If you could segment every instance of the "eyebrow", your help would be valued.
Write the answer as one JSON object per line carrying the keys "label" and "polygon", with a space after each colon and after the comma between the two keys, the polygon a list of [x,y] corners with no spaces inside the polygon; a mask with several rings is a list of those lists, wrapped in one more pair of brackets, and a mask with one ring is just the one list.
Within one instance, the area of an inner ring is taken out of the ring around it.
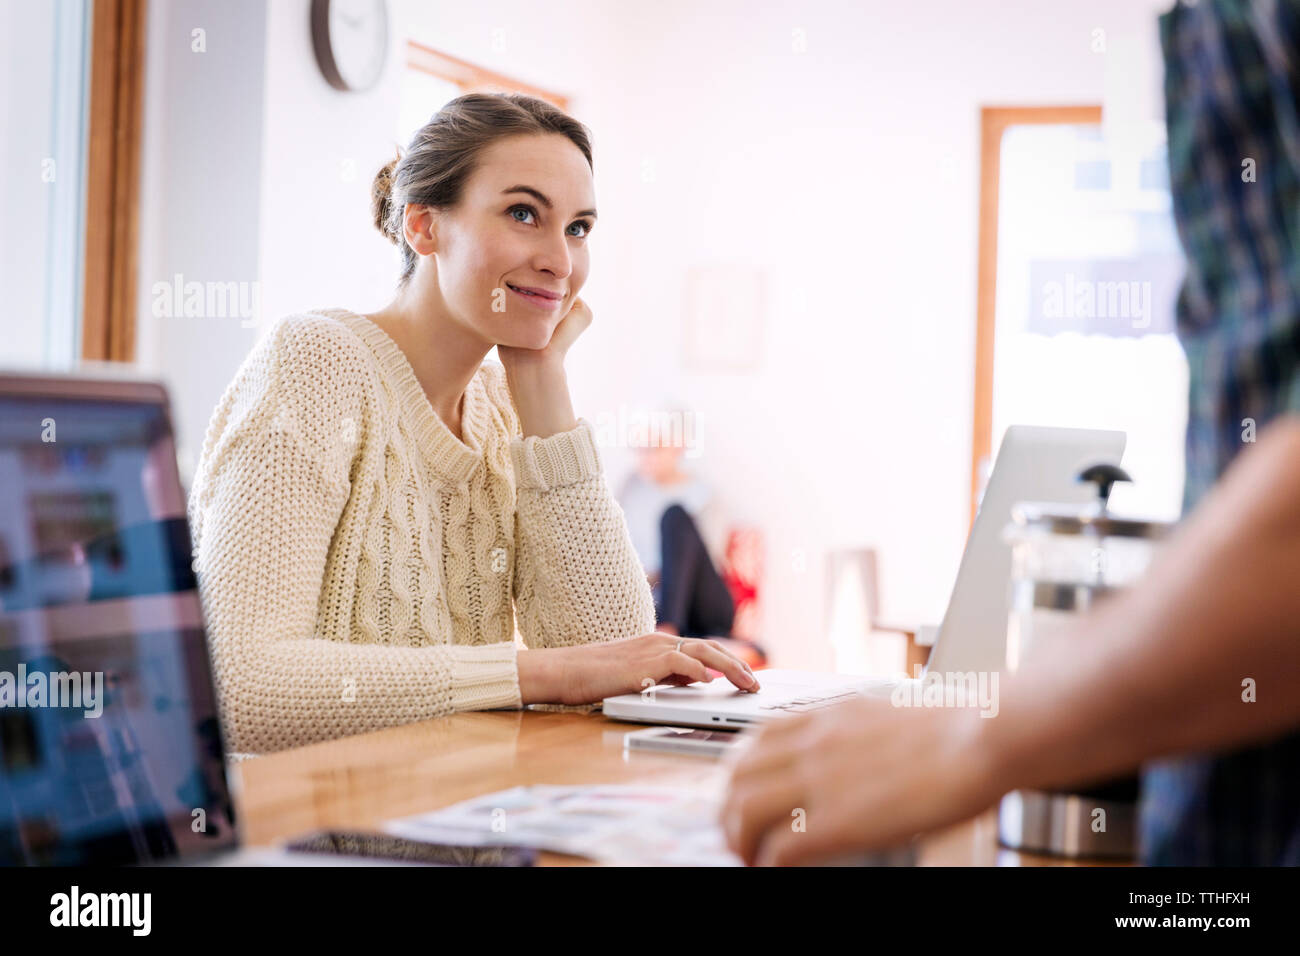
{"label": "eyebrow", "polygon": [[[543,206],[549,210],[553,208],[553,204],[547,196],[535,188],[525,185],[520,184],[504,189],[502,195],[514,193],[523,193],[531,195],[539,201]],[[589,216],[594,218],[598,217],[595,209],[589,209],[583,210],[575,214],[577,216]]]}

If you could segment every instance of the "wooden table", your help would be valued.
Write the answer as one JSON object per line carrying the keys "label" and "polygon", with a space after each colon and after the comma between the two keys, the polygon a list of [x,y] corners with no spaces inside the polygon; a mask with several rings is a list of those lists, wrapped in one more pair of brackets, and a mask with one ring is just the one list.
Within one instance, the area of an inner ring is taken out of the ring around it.
{"label": "wooden table", "polygon": [[[644,726],[615,721],[601,715],[528,711],[467,712],[233,763],[232,777],[246,845],[264,845],[320,828],[377,829],[387,819],[429,811],[482,794],[519,785],[609,783],[688,787],[718,797],[725,787],[725,772],[717,761],[695,756],[623,750],[623,734]],[[997,846],[995,813],[991,812],[922,840],[920,865],[1073,865],[1068,861],[1005,850]],[[584,864],[589,861],[545,852],[538,859],[544,865]]]}

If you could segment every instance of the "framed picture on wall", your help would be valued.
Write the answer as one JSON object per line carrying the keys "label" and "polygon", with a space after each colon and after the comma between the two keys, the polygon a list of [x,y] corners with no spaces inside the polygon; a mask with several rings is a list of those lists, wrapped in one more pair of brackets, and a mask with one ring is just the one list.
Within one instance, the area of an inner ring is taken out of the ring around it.
{"label": "framed picture on wall", "polygon": [[756,368],[761,355],[764,323],[765,273],[761,268],[748,264],[710,264],[691,267],[686,276],[683,345],[683,362],[687,368],[706,371],[744,371]]}

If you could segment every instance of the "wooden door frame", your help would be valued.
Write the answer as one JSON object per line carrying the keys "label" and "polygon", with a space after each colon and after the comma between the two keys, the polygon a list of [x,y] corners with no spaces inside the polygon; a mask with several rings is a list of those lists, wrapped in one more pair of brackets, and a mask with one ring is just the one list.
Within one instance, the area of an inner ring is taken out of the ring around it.
{"label": "wooden door frame", "polygon": [[981,142],[977,301],[972,452],[969,495],[970,521],[973,525],[978,503],[981,459],[991,457],[994,359],[999,215],[1000,159],[1003,134],[1009,127],[1017,125],[1038,125],[1101,124],[1103,108],[1099,105],[1014,106],[987,106],[981,108]]}
{"label": "wooden door frame", "polygon": [[406,63],[407,67],[455,84],[463,93],[485,90],[506,90],[528,94],[545,100],[567,112],[569,108],[568,96],[536,86],[435,49],[417,41],[408,39],[406,45]]}
{"label": "wooden door frame", "polygon": [[148,0],[95,0],[92,7],[90,87],[88,129],[81,357],[89,360],[131,362],[135,357],[139,185]]}

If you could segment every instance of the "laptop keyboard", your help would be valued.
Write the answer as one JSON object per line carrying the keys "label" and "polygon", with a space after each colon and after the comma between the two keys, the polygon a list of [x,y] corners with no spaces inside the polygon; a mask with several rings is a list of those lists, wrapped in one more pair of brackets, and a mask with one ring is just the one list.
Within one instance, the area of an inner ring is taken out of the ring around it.
{"label": "laptop keyboard", "polygon": [[858,696],[857,692],[852,689],[838,689],[821,694],[812,694],[777,703],[760,705],[759,710],[776,710],[792,713],[800,713],[825,708]]}

